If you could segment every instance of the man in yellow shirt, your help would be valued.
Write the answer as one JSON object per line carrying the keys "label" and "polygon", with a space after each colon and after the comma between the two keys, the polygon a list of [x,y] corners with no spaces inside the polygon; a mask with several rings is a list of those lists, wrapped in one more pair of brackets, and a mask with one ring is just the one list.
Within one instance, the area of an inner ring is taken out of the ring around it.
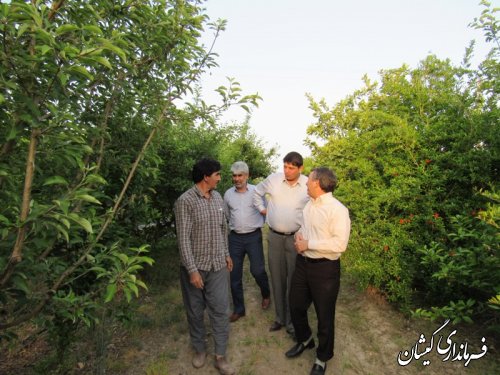
{"label": "man in yellow shirt", "polygon": [[322,167],[313,169],[309,176],[307,184],[307,191],[311,199],[304,208],[301,227],[295,235],[295,247],[297,255],[295,272],[292,277],[290,295],[290,305],[291,317],[295,330],[297,342],[285,355],[290,358],[297,357],[306,349],[311,349],[315,346],[308,320],[307,312],[310,305],[314,303],[318,321],[318,347],[316,352],[317,358],[311,370],[310,375],[320,375],[326,372],[326,362],[334,356],[334,334],[335,308],[340,282],[340,255],[346,250],[350,233],[350,221],[348,209],[332,195],[337,183],[337,179],[335,175],[330,169]]}

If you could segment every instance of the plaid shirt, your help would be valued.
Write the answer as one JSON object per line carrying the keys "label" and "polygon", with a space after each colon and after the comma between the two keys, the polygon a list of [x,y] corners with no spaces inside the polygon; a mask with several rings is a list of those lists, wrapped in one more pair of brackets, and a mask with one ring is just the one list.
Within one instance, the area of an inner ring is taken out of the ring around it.
{"label": "plaid shirt", "polygon": [[226,259],[229,255],[227,240],[227,234],[226,219],[224,211],[224,203],[220,194],[216,191],[211,191],[211,198],[204,197],[202,193],[195,184],[191,189],[188,190],[179,197],[174,206],[174,210],[176,221],[176,226],[177,238],[182,264],[190,274],[199,270],[208,271],[217,271],[227,266]]}

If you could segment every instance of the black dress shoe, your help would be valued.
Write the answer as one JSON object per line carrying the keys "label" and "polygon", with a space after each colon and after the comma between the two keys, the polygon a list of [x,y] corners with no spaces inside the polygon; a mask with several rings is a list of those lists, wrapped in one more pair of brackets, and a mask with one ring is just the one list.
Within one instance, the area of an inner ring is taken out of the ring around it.
{"label": "black dress shoe", "polygon": [[280,330],[283,326],[283,325],[275,321],[274,323],[273,321],[273,323],[269,329],[270,332],[276,331]]}
{"label": "black dress shoe", "polygon": [[315,343],[313,339],[311,339],[309,343],[305,345],[302,343],[298,343],[291,348],[290,350],[285,353],[286,357],[291,358],[293,358],[299,356],[307,347],[307,349],[311,349],[315,347]]}
{"label": "black dress shoe", "polygon": [[325,367],[323,367],[320,365],[315,363],[312,368],[310,374],[311,375],[321,375],[325,374],[326,368],[326,364],[325,362]]}

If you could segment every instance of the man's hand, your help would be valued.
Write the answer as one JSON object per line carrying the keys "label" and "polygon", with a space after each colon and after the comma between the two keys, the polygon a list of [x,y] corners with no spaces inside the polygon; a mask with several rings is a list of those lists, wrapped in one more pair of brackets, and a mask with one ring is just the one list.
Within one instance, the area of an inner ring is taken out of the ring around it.
{"label": "man's hand", "polygon": [[302,233],[296,233],[294,237],[295,238],[295,242],[294,243],[296,251],[300,254],[306,250],[308,249],[308,240],[304,239]]}
{"label": "man's hand", "polygon": [[233,262],[230,256],[227,256],[226,258],[227,270],[228,268],[229,272],[231,272],[233,268]]}
{"label": "man's hand", "polygon": [[267,214],[267,209],[264,209],[260,211],[261,215],[266,216]]}
{"label": "man's hand", "polygon": [[190,273],[190,282],[195,288],[199,289],[203,289],[204,285],[203,279],[198,271],[194,271],[196,272]]}

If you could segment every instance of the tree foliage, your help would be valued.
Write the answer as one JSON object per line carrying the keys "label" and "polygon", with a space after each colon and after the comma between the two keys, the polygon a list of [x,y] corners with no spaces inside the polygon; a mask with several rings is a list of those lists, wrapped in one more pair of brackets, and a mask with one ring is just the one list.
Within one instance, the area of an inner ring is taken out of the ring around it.
{"label": "tree foliage", "polygon": [[[323,100],[318,102],[310,96],[310,106],[317,120],[308,130],[308,141],[316,163],[330,166],[339,173],[340,186],[337,193],[350,209],[353,225],[350,247],[345,259],[349,271],[355,274],[363,286],[374,285],[392,301],[399,303],[405,309],[419,306],[421,315],[470,321],[470,316],[489,312],[486,302],[500,292],[498,217],[498,192],[500,156],[499,75],[498,48],[495,44],[490,53],[476,70],[469,66],[474,47],[468,48],[463,64],[457,67],[430,54],[415,69],[405,66],[380,72],[380,82],[372,82],[365,76],[365,86],[331,108]],[[488,24],[486,37],[497,43],[493,33],[498,27],[492,11],[486,10],[476,25]]]}
{"label": "tree foliage", "polygon": [[[173,200],[191,183],[189,173],[194,160],[202,156],[228,155],[221,151],[235,141],[234,134],[218,124],[223,111],[236,104],[249,111],[261,100],[257,95],[244,95],[234,79],[219,89],[221,104],[206,104],[197,91],[198,81],[203,73],[216,65],[215,54],[199,41],[202,31],[213,30],[215,40],[224,28],[225,21],[210,22],[198,1],[180,0],[125,0],[15,1],[0,5],[0,107],[0,242],[0,329],[4,338],[14,333],[14,328],[28,321],[66,336],[81,322],[89,326],[98,322],[97,310],[114,300],[129,300],[147,286],[140,279],[140,269],[154,261],[148,254],[149,245],[171,228],[171,208]],[[250,149],[266,168],[265,150],[253,139]]]}

